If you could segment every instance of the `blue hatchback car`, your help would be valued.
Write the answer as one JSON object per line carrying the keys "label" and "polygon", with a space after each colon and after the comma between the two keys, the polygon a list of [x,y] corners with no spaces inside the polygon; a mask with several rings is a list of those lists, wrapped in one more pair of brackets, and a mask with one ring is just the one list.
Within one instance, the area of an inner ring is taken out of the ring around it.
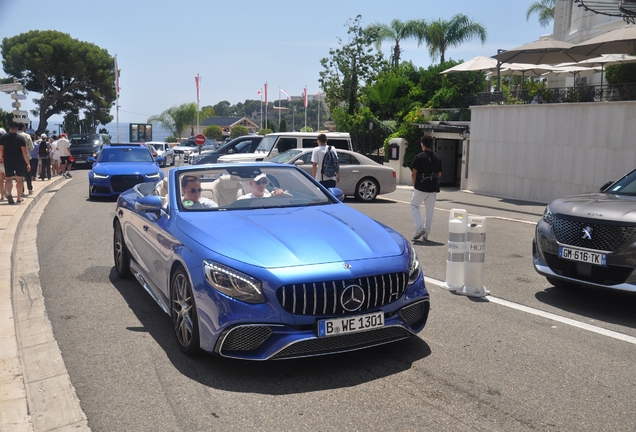
{"label": "blue hatchback car", "polygon": [[111,144],[103,147],[101,151],[96,158],[89,157],[87,162],[94,162],[89,175],[89,199],[96,197],[105,197],[116,196],[140,183],[147,182],[154,183],[164,178],[164,174],[159,167],[159,163],[163,162],[163,158],[154,158],[147,147],[139,144]]}
{"label": "blue hatchback car", "polygon": [[263,163],[242,163],[179,167],[171,170],[162,182],[139,184],[119,196],[112,224],[115,268],[119,277],[134,276],[150,295],[171,318],[173,331],[180,350],[189,355],[201,350],[225,357],[250,360],[285,359],[314,356],[362,349],[412,337],[424,328],[429,312],[429,297],[415,250],[408,240],[395,231],[344,204],[342,190],[326,189],[308,174],[292,165]]}

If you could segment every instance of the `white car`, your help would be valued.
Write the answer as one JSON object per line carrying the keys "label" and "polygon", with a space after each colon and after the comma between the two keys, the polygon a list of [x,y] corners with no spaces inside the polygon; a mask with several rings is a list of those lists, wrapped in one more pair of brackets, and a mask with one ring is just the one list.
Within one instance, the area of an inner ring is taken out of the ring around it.
{"label": "white car", "polygon": [[[360,201],[372,201],[380,194],[395,192],[397,184],[396,173],[394,169],[380,164],[361,154],[352,151],[337,149],[340,168],[339,167],[340,179],[336,186],[347,196],[353,196]],[[267,162],[293,164],[312,175],[312,166],[311,157],[313,148],[306,149],[291,149],[268,160]]]}
{"label": "white car", "polygon": [[157,157],[163,157],[164,161],[161,167],[171,166],[175,166],[175,156],[174,152],[170,146],[167,142],[155,141],[145,143],[148,145],[152,145],[157,152]]}

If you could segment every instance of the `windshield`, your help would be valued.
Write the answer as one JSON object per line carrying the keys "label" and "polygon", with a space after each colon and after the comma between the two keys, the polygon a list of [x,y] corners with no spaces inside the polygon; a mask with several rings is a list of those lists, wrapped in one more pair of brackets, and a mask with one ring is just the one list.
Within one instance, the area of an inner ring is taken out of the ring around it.
{"label": "windshield", "polygon": [[625,195],[636,196],[636,170],[634,170],[615,183],[605,190],[605,193]]}
{"label": "windshield", "polygon": [[133,148],[114,148],[110,147],[102,150],[99,160],[101,162],[155,162],[147,147]]}
{"label": "windshield", "polygon": [[97,134],[93,134],[89,135],[75,135],[71,136],[70,141],[70,146],[88,146],[99,145],[100,141],[100,136]]}
{"label": "windshield", "polygon": [[265,136],[261,141],[255,152],[258,153],[264,153],[269,154],[269,153],[274,145],[278,137],[274,135],[275,136]]}
{"label": "windshield", "polygon": [[268,160],[268,162],[277,163],[286,163],[297,156],[298,155],[304,151],[302,150],[293,149],[287,151],[272,158]]}
{"label": "windshield", "polygon": [[184,211],[252,210],[257,211],[268,208],[301,207],[329,204],[337,202],[323,192],[317,182],[292,166],[266,163],[258,166],[207,167],[195,170],[186,170],[178,174],[178,185],[175,189],[180,191],[179,208]]}

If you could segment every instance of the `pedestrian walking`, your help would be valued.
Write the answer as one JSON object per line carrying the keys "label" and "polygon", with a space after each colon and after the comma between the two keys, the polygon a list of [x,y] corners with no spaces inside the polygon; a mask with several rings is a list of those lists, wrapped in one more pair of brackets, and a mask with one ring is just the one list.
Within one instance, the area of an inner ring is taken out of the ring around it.
{"label": "pedestrian walking", "polygon": [[38,155],[39,147],[39,141],[33,142],[33,150],[29,151],[30,161],[30,169],[27,173],[26,177],[28,192],[29,195],[32,194],[33,190],[32,182],[37,180],[37,176],[39,161],[39,153]]}
{"label": "pedestrian walking", "polygon": [[[30,159],[27,150],[27,144],[25,138],[18,134],[18,122],[11,122],[9,133],[3,134],[0,138],[0,163],[4,163],[6,178],[4,184],[5,192],[8,203],[12,205],[16,203],[20,204],[22,202],[23,180],[27,170],[30,170]],[[14,202],[12,195],[13,180],[14,175],[16,177],[17,189],[17,198]]]}
{"label": "pedestrian walking", "polygon": [[[411,165],[411,177],[414,187],[413,194],[410,204],[410,209],[413,217],[415,228],[415,233],[413,240],[421,239],[426,242],[430,233],[436,199],[436,193],[439,192],[439,179],[442,174],[442,166],[440,157],[432,150],[433,144],[433,136],[426,135],[421,138],[421,146],[423,151],[416,156]],[[420,207],[424,202],[426,214],[424,224],[421,220]]]}
{"label": "pedestrian walking", "polygon": [[[0,163],[0,201],[4,201],[5,197],[5,180],[6,176],[5,173],[4,163]],[[0,128],[0,138],[3,134],[7,134],[4,128]]]}
{"label": "pedestrian walking", "polygon": [[44,180],[46,178],[51,179],[50,149],[50,145],[46,134],[42,134],[39,142],[38,143],[38,149],[39,165],[40,169],[39,176],[40,180]]}
{"label": "pedestrian walking", "polygon": [[326,135],[321,133],[317,137],[317,142],[318,146],[313,149],[311,158],[312,166],[312,176],[324,186],[328,188],[336,187],[336,184],[339,179],[339,166],[337,152],[333,146],[327,146],[327,139]]}
{"label": "pedestrian walking", "polygon": [[59,153],[57,149],[57,136],[53,135],[51,138],[52,140],[50,144],[51,149],[50,150],[50,155],[52,174],[54,176],[60,175],[60,158]]}
{"label": "pedestrian walking", "polygon": [[70,143],[65,133],[62,133],[60,137],[57,142],[57,149],[59,153],[60,159],[60,173],[66,178],[72,178],[72,175],[70,173],[72,162],[71,164],[70,158],[71,154],[70,149]]}
{"label": "pedestrian walking", "polygon": [[[34,148],[34,144],[30,135],[25,131],[26,127],[25,123],[18,123],[18,134],[24,138],[27,145],[26,149],[30,157],[30,153]],[[33,189],[31,179],[31,174],[30,170],[27,170],[24,176],[24,180],[25,180],[27,184],[28,194],[31,194]],[[22,197],[26,197],[27,193],[23,191]]]}

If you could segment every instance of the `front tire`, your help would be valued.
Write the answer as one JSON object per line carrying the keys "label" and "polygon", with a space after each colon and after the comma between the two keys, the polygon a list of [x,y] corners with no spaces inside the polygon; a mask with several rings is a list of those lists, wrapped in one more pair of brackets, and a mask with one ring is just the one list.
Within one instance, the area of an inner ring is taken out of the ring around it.
{"label": "front tire", "polygon": [[132,275],[130,271],[130,256],[123,238],[123,233],[120,222],[118,220],[115,222],[113,244],[115,266],[118,277],[122,279],[130,278]]}
{"label": "front tire", "polygon": [[189,278],[185,270],[181,267],[177,269],[172,278],[170,293],[170,308],[173,327],[180,350],[187,355],[196,355],[200,350],[200,345],[198,320],[193,293]]}
{"label": "front tire", "polygon": [[356,199],[367,202],[372,201],[376,198],[379,192],[379,186],[376,180],[369,178],[365,178],[360,180],[356,186],[355,195]]}

